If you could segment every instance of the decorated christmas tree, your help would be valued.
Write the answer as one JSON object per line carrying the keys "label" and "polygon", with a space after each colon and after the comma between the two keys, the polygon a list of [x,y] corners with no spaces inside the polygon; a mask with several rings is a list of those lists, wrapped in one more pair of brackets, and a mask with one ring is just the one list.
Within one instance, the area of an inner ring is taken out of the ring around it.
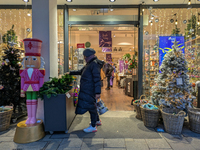
{"label": "decorated christmas tree", "polygon": [[168,51],[164,57],[162,64],[159,69],[161,71],[157,76],[155,80],[155,84],[152,88],[152,102],[157,105],[161,105],[172,108],[176,108],[184,110],[188,108],[186,107],[191,107],[192,102],[195,97],[191,95],[193,90],[191,84],[189,81],[189,77],[187,74],[188,71],[187,64],[185,57],[180,47],[179,49],[177,43],[175,40],[173,47],[172,45],[172,49]]}
{"label": "decorated christmas tree", "polygon": [[25,99],[20,97],[20,81],[19,70],[21,66],[20,52],[18,49],[14,49],[13,42],[3,50],[5,55],[2,58],[2,63],[0,67],[0,106],[10,105],[13,104],[14,106],[14,114],[17,107],[18,107],[18,112],[22,111],[21,108],[21,102],[25,100]]}

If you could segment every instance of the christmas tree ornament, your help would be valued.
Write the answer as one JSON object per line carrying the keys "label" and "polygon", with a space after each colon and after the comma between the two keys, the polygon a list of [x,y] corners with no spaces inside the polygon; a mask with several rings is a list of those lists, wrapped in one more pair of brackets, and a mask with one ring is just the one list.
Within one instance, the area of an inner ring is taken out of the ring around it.
{"label": "christmas tree ornament", "polygon": [[1,84],[0,86],[0,90],[2,90],[4,88]]}

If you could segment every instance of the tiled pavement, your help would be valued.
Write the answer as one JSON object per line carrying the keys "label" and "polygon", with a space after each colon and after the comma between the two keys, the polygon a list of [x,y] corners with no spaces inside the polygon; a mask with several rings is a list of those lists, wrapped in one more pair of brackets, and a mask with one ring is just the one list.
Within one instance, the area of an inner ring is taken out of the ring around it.
{"label": "tiled pavement", "polygon": [[185,128],[183,130],[182,135],[171,135],[167,133],[159,133],[159,135],[163,138],[155,139],[146,139],[118,138],[114,138],[110,139],[102,138],[63,138],[59,139],[51,138],[53,136],[47,134],[44,138],[36,142],[31,143],[27,144],[18,144],[13,142],[13,138],[15,130],[16,125],[12,124],[9,130],[2,132],[0,132],[0,150],[200,150],[200,134],[195,133]]}

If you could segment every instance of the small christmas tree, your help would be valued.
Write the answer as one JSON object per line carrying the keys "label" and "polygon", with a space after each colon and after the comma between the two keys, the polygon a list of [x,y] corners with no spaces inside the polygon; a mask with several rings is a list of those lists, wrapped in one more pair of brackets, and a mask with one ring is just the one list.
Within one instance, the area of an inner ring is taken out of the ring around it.
{"label": "small christmas tree", "polygon": [[181,48],[178,48],[176,40],[173,45],[171,50],[165,55],[162,64],[159,69],[160,69],[161,73],[158,73],[157,78],[156,76],[155,83],[156,83],[152,88],[152,100],[154,104],[159,105],[157,104],[163,105],[167,107],[174,108],[182,109],[183,110],[187,109],[187,107],[191,107],[192,102],[195,97],[191,95],[193,90],[191,84],[190,82],[189,84],[189,77],[187,74],[188,70],[187,65],[184,54],[182,52]]}
{"label": "small christmas tree", "polygon": [[20,103],[25,99],[20,97],[20,81],[19,70],[21,66],[20,51],[17,49],[15,49],[12,41],[11,46],[7,46],[4,50],[4,54],[5,54],[2,58],[3,61],[1,66],[0,69],[0,106],[13,104],[14,106],[14,114],[17,106],[19,107],[18,111],[21,111],[21,108]]}

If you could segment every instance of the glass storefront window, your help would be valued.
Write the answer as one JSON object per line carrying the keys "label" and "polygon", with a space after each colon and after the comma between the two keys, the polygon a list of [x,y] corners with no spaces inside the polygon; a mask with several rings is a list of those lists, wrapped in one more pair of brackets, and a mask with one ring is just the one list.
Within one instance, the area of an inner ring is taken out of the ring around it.
{"label": "glass storefront window", "polygon": [[[15,31],[17,38],[17,47],[22,50],[22,56],[24,56],[24,52],[23,39],[26,38],[31,38],[32,36],[32,10],[30,9],[0,9],[0,47],[1,45],[0,49],[1,51],[6,41],[3,41],[3,37],[7,32],[9,30],[14,26],[13,30]],[[0,52],[0,57],[2,53],[3,52]]]}
{"label": "glass storefront window", "polygon": [[69,21],[138,21],[138,8],[129,8],[123,9],[125,8],[119,9],[113,9],[104,8],[100,9],[69,9]]}
{"label": "glass storefront window", "polygon": [[[192,9],[184,8],[175,8],[159,9],[150,7],[149,9],[145,9],[143,13],[144,19],[144,25],[143,42],[144,48],[143,61],[144,65],[143,70],[143,93],[150,98],[152,95],[151,91],[151,87],[155,84],[154,79],[159,71],[159,44],[159,39],[163,36],[169,36],[169,38],[173,36],[182,36],[183,40],[183,45],[185,49],[185,57],[188,63],[188,69],[190,78],[190,82],[194,84],[194,83],[200,79],[200,69],[198,63],[199,63],[200,51],[199,47],[200,45],[200,37],[199,39],[200,31],[200,24],[198,24],[199,17],[199,13],[200,9],[198,8],[190,8]],[[193,95],[197,94],[194,87],[195,94],[194,92]],[[193,105],[196,106],[196,100]]]}
{"label": "glass storefront window", "polygon": [[[89,42],[91,43],[91,48],[95,49],[96,50],[96,54],[100,60],[102,60],[106,61],[106,57],[107,53],[112,55],[112,60],[116,65],[118,62],[118,60],[122,59],[123,55],[129,53],[132,55],[136,52],[138,52],[138,32],[137,28],[132,25],[94,25],[76,25],[71,27],[70,28],[70,37],[69,35],[70,43],[69,47],[70,51],[70,60],[69,64],[71,64],[69,68],[73,70],[74,70],[78,69],[76,65],[77,65],[77,58],[73,57],[77,48],[77,44],[79,44]],[[111,31],[112,41],[112,46],[110,50],[104,51],[102,47],[100,46],[99,45],[99,32],[101,31]]]}
{"label": "glass storefront window", "polygon": [[58,24],[57,22],[58,30],[58,73],[59,77],[61,75],[63,75],[64,71],[64,23],[63,25],[64,18],[63,11],[62,9],[58,9],[57,14],[57,20]]}
{"label": "glass storefront window", "polygon": [[[11,29],[14,24],[14,28],[13,28],[16,34],[17,38],[17,48],[21,50],[21,57],[24,57],[24,50],[23,39],[26,38],[32,38],[32,10],[30,9],[0,9],[0,63],[1,61],[1,57],[3,54],[2,50],[5,45],[4,40],[3,42],[3,37],[7,32],[7,31]],[[57,16],[58,36],[58,75],[59,75],[63,74],[64,70],[64,34],[63,29],[64,31],[63,22],[63,18],[64,20],[63,13],[63,9],[58,9],[57,12]]]}

